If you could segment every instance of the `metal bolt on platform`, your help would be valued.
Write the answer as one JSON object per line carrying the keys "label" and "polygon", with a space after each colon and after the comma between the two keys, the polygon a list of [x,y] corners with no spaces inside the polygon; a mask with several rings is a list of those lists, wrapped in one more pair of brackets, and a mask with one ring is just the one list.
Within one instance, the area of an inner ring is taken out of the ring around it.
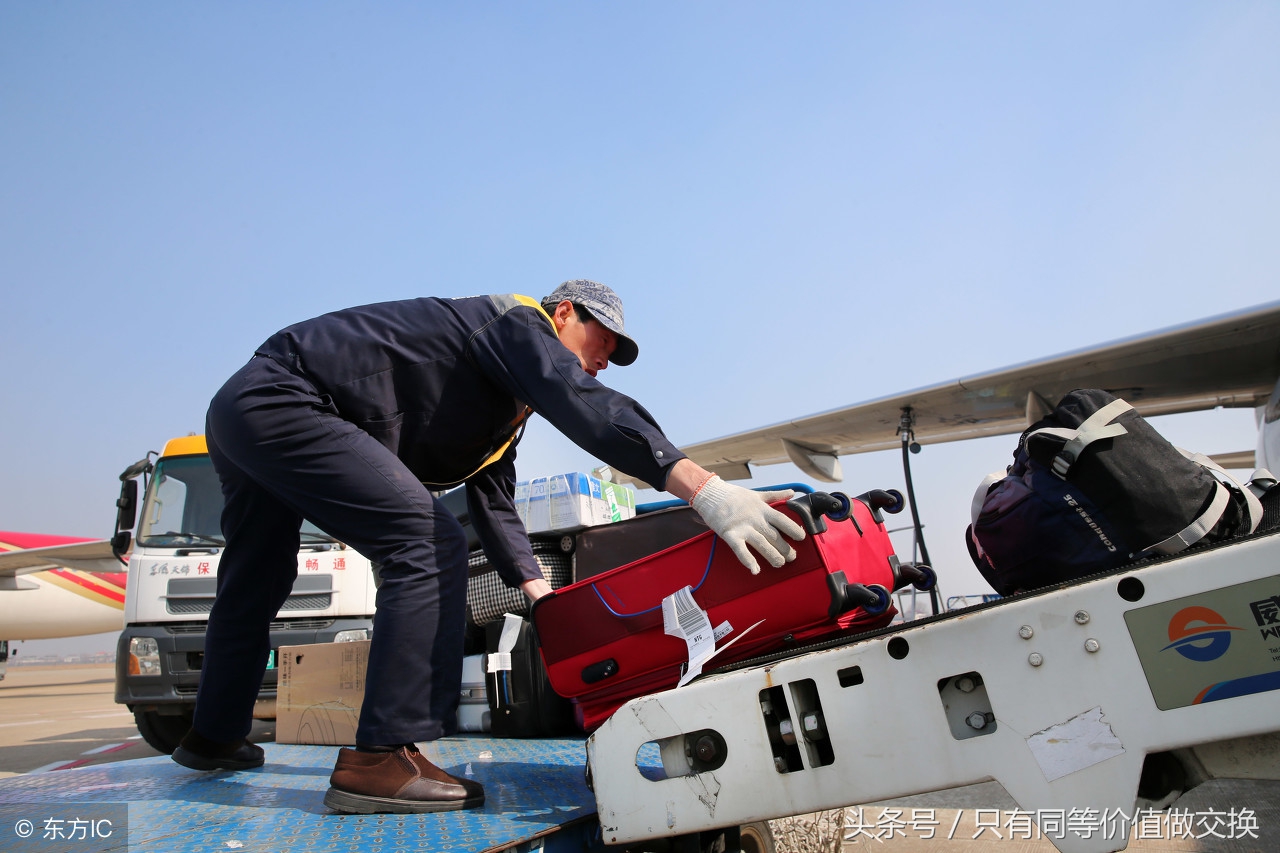
{"label": "metal bolt on platform", "polygon": [[807,739],[811,741],[821,740],[827,736],[825,723],[820,713],[815,711],[803,715],[801,719],[802,729]]}

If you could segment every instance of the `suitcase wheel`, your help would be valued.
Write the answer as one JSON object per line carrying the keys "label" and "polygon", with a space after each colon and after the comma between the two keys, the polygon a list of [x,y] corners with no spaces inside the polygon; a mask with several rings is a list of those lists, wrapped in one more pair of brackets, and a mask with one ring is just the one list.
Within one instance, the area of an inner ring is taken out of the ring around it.
{"label": "suitcase wheel", "polygon": [[831,492],[830,496],[838,505],[836,508],[827,510],[825,514],[834,521],[839,522],[850,518],[852,511],[852,503],[849,497],[841,492]]}
{"label": "suitcase wheel", "polygon": [[935,587],[937,580],[936,572],[928,565],[908,563],[904,563],[894,566],[895,590],[910,586],[920,591],[929,591]]}
{"label": "suitcase wheel", "polygon": [[834,618],[840,614],[849,612],[857,608],[861,608],[870,615],[878,615],[885,612],[891,604],[891,596],[886,588],[877,584],[847,583],[843,572],[837,572],[828,576],[827,583],[833,599],[828,614]]}
{"label": "suitcase wheel", "polygon": [[884,490],[880,489],[873,489],[858,496],[857,499],[861,501],[874,511],[881,510],[893,514],[900,512],[905,506],[905,500],[901,492],[895,489]]}
{"label": "suitcase wheel", "polygon": [[851,503],[848,497],[841,493],[811,492],[788,500],[785,505],[799,516],[802,525],[808,535],[817,535],[827,532],[827,527],[823,516],[829,517],[836,521],[842,521],[851,517]]}
{"label": "suitcase wheel", "polygon": [[889,591],[884,587],[877,584],[873,584],[865,587],[875,598],[875,602],[862,605],[863,609],[870,615],[878,615],[887,611],[891,603],[891,597]]}

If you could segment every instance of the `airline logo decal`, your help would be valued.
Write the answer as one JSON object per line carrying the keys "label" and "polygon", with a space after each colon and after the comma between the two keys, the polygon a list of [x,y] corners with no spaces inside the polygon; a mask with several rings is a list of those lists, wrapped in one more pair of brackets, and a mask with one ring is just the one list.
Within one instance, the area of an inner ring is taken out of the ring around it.
{"label": "airline logo decal", "polygon": [[1157,707],[1164,711],[1280,690],[1280,575],[1272,575],[1126,611],[1124,618]]}
{"label": "airline logo decal", "polygon": [[1241,631],[1240,627],[1228,625],[1220,614],[1206,607],[1192,606],[1178,611],[1171,619],[1168,626],[1168,637],[1172,642],[1160,651],[1173,650],[1186,659],[1201,662],[1209,662],[1222,657],[1230,647],[1232,631]]}

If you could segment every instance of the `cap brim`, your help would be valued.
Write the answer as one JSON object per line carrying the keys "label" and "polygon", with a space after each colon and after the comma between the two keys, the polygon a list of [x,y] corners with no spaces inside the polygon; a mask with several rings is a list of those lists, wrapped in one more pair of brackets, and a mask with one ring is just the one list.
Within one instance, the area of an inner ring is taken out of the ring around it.
{"label": "cap brim", "polygon": [[610,356],[609,361],[619,366],[627,366],[635,362],[638,356],[638,345],[628,336],[617,328],[605,316],[603,312],[597,309],[589,302],[584,301],[580,303],[591,315],[598,322],[614,334],[616,341],[614,352]]}
{"label": "cap brim", "polygon": [[609,358],[610,362],[620,366],[627,366],[635,362],[638,356],[638,346],[631,338],[615,332],[616,346],[614,351]]}

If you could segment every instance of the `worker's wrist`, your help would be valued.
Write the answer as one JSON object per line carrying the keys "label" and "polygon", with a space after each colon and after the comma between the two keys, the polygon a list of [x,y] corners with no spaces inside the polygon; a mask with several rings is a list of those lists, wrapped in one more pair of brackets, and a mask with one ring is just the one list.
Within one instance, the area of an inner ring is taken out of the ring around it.
{"label": "worker's wrist", "polygon": [[530,601],[535,601],[539,598],[553,591],[549,583],[543,578],[535,578],[523,582],[520,587],[522,591]]}
{"label": "worker's wrist", "polygon": [[687,502],[691,502],[694,494],[714,473],[705,469],[686,457],[679,460],[671,467],[664,490],[676,497]]}
{"label": "worker's wrist", "polygon": [[688,502],[691,506],[702,491],[717,475],[710,473],[699,483],[689,498]]}

